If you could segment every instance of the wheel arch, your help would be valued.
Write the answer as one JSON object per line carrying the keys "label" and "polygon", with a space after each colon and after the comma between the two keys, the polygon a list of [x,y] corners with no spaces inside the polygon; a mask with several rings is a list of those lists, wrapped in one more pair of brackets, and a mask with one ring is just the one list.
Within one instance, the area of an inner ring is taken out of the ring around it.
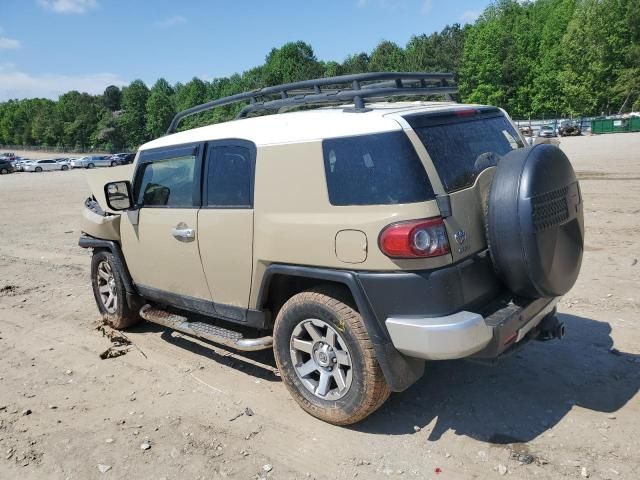
{"label": "wheel arch", "polygon": [[274,319],[283,303],[294,295],[301,292],[320,285],[335,285],[346,290],[353,301],[353,306],[360,314],[370,339],[374,347],[377,358],[386,380],[392,391],[403,391],[421,377],[424,371],[424,361],[407,357],[398,352],[393,345],[387,331],[382,325],[372,308],[368,299],[354,272],[346,270],[338,270],[291,265],[273,264],[266,269],[260,286],[255,309],[262,310],[277,309],[271,312]]}
{"label": "wheel arch", "polygon": [[119,270],[122,274],[122,279],[127,293],[132,294],[137,294],[132,278],[129,271],[120,245],[114,241],[96,238],[85,234],[81,236],[78,243],[81,248],[91,248],[95,250],[101,249],[109,251],[113,256]]}

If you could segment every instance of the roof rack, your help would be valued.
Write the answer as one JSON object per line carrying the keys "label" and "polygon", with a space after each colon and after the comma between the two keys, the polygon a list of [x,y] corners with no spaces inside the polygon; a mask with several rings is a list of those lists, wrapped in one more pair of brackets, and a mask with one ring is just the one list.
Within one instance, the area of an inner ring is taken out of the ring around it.
{"label": "roof rack", "polygon": [[167,130],[167,134],[174,133],[180,121],[186,117],[221,106],[242,102],[249,102],[238,114],[236,118],[245,118],[251,113],[262,111],[275,111],[286,108],[315,105],[353,103],[355,111],[366,111],[365,100],[378,99],[402,96],[442,95],[450,101],[452,94],[457,93],[457,88],[453,83],[454,77],[452,73],[391,72],[377,72],[346,75],[302,81],[264,88],[229,96],[187,109],[176,114]]}

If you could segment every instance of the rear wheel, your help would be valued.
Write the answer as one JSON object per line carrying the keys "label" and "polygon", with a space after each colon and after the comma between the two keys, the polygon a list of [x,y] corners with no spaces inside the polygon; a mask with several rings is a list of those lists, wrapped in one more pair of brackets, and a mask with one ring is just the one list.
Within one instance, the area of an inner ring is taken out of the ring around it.
{"label": "rear wheel", "polygon": [[3,168],[1,169],[0,170],[0,174],[5,175],[3,174],[7,174],[9,173],[8,169],[4,168]]}
{"label": "rear wheel", "polygon": [[64,171],[68,170],[68,166],[66,165],[62,165],[61,170]]}
{"label": "rear wheel", "polygon": [[341,291],[331,287],[304,292],[293,296],[280,310],[274,326],[274,349],[276,362],[286,387],[299,405],[306,411],[317,418],[336,425],[349,425],[364,419],[383,404],[391,393],[374,354],[372,345],[360,314],[341,299]]}
{"label": "rear wheel", "polygon": [[138,322],[139,318],[138,313],[130,309],[126,299],[126,293],[121,273],[111,253],[106,251],[95,251],[92,257],[91,268],[92,286],[97,306],[104,320],[115,329],[124,329]]}
{"label": "rear wheel", "polygon": [[87,166],[88,169],[92,169],[96,167],[95,166],[93,163],[89,163]]}

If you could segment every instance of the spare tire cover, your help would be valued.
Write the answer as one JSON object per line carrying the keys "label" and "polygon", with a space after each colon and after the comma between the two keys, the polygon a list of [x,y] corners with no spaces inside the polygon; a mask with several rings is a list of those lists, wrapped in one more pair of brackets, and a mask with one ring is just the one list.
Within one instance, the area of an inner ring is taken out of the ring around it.
{"label": "spare tire cover", "polygon": [[531,298],[562,296],[569,291],[576,281],[582,262],[584,235],[583,204],[577,178],[568,158],[557,146],[543,144],[512,151],[499,160],[492,183],[487,206],[487,240],[496,271],[508,287],[516,294]]}

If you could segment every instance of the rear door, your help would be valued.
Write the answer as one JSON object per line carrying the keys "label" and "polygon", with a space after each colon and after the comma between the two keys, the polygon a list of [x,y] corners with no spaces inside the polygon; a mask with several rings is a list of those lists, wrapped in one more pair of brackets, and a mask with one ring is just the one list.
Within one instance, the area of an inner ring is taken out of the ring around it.
{"label": "rear door", "polygon": [[226,140],[208,143],[204,169],[202,205],[198,215],[198,241],[202,263],[217,315],[229,320],[239,322],[246,322],[253,266],[253,194],[256,148],[251,142],[240,140]]}
{"label": "rear door", "polygon": [[53,160],[45,160],[44,163],[44,169],[49,171],[58,170],[59,168],[58,164]]}
{"label": "rear door", "polygon": [[445,219],[454,261],[461,259],[485,249],[486,245],[484,217],[488,195],[495,165],[500,157],[515,149],[524,147],[524,142],[507,116],[496,107],[462,107],[444,112],[411,114],[404,117],[415,133],[424,147],[435,169],[439,182],[433,181],[435,190],[438,185],[441,209],[450,210],[450,215]]}

